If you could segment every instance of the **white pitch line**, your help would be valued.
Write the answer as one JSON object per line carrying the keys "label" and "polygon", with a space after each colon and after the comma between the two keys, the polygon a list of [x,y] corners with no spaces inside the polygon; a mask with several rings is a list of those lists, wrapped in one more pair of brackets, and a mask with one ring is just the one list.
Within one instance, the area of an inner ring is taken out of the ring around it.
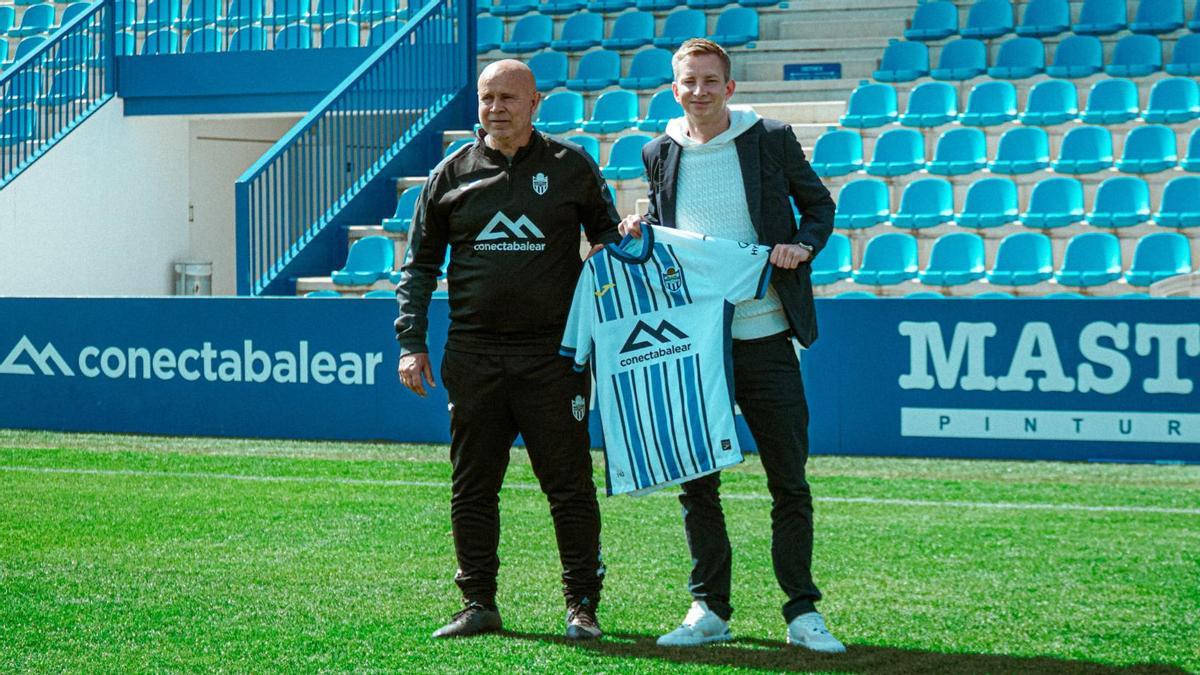
{"label": "white pitch line", "polygon": [[[400,487],[449,488],[449,484],[441,482],[311,476],[275,476],[198,472],[178,472],[65,468],[7,465],[0,465],[0,471],[30,473],[161,478],[241,481],[271,483],[295,483]],[[1037,510],[1115,513],[1137,513],[1200,516],[1200,509],[1145,506],[1108,506],[1073,504],[999,502],[945,501],[870,497],[815,497],[815,502],[828,503],[886,505],[917,507],[947,507],[1013,510]],[[759,501],[770,500],[770,494],[748,493],[728,493],[720,495],[722,499]],[[534,484],[509,482],[504,485],[504,489],[540,491],[540,487]],[[674,496],[674,492],[656,492],[652,496]]]}

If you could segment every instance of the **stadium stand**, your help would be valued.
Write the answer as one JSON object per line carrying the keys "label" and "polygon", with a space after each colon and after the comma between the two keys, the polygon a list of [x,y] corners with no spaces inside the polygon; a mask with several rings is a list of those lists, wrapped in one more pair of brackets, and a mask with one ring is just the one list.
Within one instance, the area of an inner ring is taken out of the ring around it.
{"label": "stadium stand", "polygon": [[1029,232],[1018,232],[1007,236],[1001,242],[996,252],[995,261],[991,269],[987,271],[986,276],[991,283],[1006,286],[1026,286],[1038,284],[1051,278],[1053,274],[1053,259],[1050,239],[1044,234]]}
{"label": "stadium stand", "polygon": [[1137,126],[1126,136],[1121,157],[1115,165],[1118,170],[1128,173],[1156,173],[1174,167],[1178,161],[1176,150],[1176,138],[1174,133],[1169,127],[1158,125]]}
{"label": "stadium stand", "polygon": [[1103,45],[1098,38],[1088,35],[1072,35],[1060,42],[1055,50],[1052,63],[1047,67],[1046,72],[1049,76],[1055,77],[1076,79],[1090,76],[1100,71],[1103,67]]}
{"label": "stadium stand", "polygon": [[1061,285],[1082,287],[1099,286],[1121,279],[1122,273],[1120,245],[1117,237],[1112,234],[1103,232],[1089,232],[1074,236],[1068,241],[1061,266],[1055,273],[1055,278]]}
{"label": "stadium stand", "polygon": [[1081,183],[1077,179],[1064,177],[1045,178],[1035,185],[1031,194],[1027,210],[1021,214],[1021,221],[1026,227],[1044,229],[1064,228],[1082,221],[1084,217],[1084,195]]}
{"label": "stadium stand", "polygon": [[400,194],[395,211],[392,217],[384,220],[382,226],[384,231],[400,233],[408,232],[411,225],[413,216],[421,190],[421,186],[410,186]]}
{"label": "stadium stand", "polygon": [[1020,24],[1016,26],[1015,32],[1020,36],[1044,38],[1056,36],[1070,30],[1070,10],[1067,0],[1031,0],[1025,4]]}
{"label": "stadium stand", "polygon": [[654,17],[652,13],[643,11],[635,11],[619,15],[613,25],[608,37],[601,40],[601,46],[607,49],[623,50],[636,49],[651,44],[654,37]]}
{"label": "stadium stand", "polygon": [[942,133],[937,140],[933,158],[926,167],[929,173],[948,176],[974,173],[984,168],[987,163],[986,137],[983,132],[975,128],[957,128]]}
{"label": "stadium stand", "polygon": [[1196,197],[1200,192],[1200,176],[1181,176],[1172,179],[1164,186],[1158,211],[1153,214],[1154,222],[1163,227],[1186,228],[1193,227],[1200,227],[1200,201]]}
{"label": "stadium stand", "polygon": [[501,43],[500,50],[510,54],[522,54],[537,51],[549,46],[552,41],[552,31],[553,23],[551,17],[535,14],[524,16],[513,27],[508,40]]}
{"label": "stadium stand", "polygon": [[1158,80],[1151,89],[1148,103],[1141,116],[1144,122],[1174,124],[1184,123],[1200,117],[1200,87],[1194,79],[1179,77]]}
{"label": "stadium stand", "polygon": [[925,82],[916,86],[909,95],[904,114],[899,117],[899,121],[903,126],[922,127],[936,127],[955,121],[958,116],[957,94],[951,85],[941,82]]}
{"label": "stadium stand", "polygon": [[712,32],[707,37],[726,48],[745,45],[758,39],[759,35],[759,22],[758,15],[755,10],[744,7],[732,7],[722,11]]}
{"label": "stadium stand", "polygon": [[534,74],[538,89],[542,92],[565,86],[568,75],[568,60],[566,54],[550,51],[544,51],[534,55],[529,59],[528,64]]}
{"label": "stadium stand", "polygon": [[633,127],[638,123],[638,106],[637,95],[633,92],[625,90],[615,90],[606,92],[599,97],[594,105],[590,119],[582,124],[582,131],[589,133],[602,134],[619,132]]}
{"label": "stadium stand", "polygon": [[1139,110],[1137,86],[1130,80],[1116,78],[1097,81],[1088,93],[1088,103],[1081,117],[1083,122],[1091,124],[1118,124],[1132,120],[1138,116]]}
{"label": "stadium stand", "polygon": [[987,72],[990,77],[1006,79],[1025,79],[1042,73],[1045,69],[1045,50],[1042,41],[1034,38],[1020,37],[1002,42],[995,64],[988,68]]}
{"label": "stadium stand", "polygon": [[832,127],[818,139],[813,149],[810,163],[818,175],[824,177],[832,177],[845,175],[861,169],[863,165],[863,150],[861,137],[853,132]]}
{"label": "stadium stand", "polygon": [[477,51],[482,52],[492,51],[499,48],[504,39],[504,25],[501,18],[493,16],[482,16],[476,18],[476,37]]}
{"label": "stadium stand", "polygon": [[607,179],[625,180],[644,176],[644,168],[641,157],[641,148],[653,138],[639,133],[618,138],[610,150],[608,162],[602,169],[602,175]]}
{"label": "stadium stand", "polygon": [[892,226],[914,230],[932,228],[951,222],[954,216],[953,189],[947,180],[936,178],[921,178],[904,187],[899,208],[891,217]]}
{"label": "stadium stand", "polygon": [[[1166,72],[1173,75],[1190,76],[1200,76],[1200,34],[1192,34],[1181,37],[1175,44],[1171,61],[1165,67]],[[1195,27],[1191,29],[1200,32],[1200,27]]]}
{"label": "stadium stand", "polygon": [[539,129],[548,133],[561,133],[577,129],[582,125],[584,112],[584,104],[582,96],[576,92],[568,91],[556,92],[545,98],[539,109],[538,117],[534,124]]}
{"label": "stadium stand", "polygon": [[987,47],[982,41],[971,38],[960,38],[949,43],[942,48],[937,67],[929,73],[935,80],[960,81],[968,80],[983,74],[987,71]]}
{"label": "stadium stand", "polygon": [[966,108],[957,118],[962,125],[977,126],[991,126],[998,125],[1017,119],[1017,97],[1015,88],[1010,82],[996,81],[981,83],[973,86],[968,97]]}
{"label": "stadium stand", "polygon": [[978,280],[984,276],[985,268],[985,252],[982,238],[973,233],[957,232],[939,237],[933,244],[927,266],[919,272],[918,277],[923,284],[933,286],[958,286]]}
{"label": "stadium stand", "polygon": [[1139,177],[1120,176],[1106,179],[1095,192],[1093,209],[1087,214],[1086,219],[1089,224],[1096,227],[1109,228],[1130,227],[1147,222],[1150,218],[1150,193],[1147,183]]}
{"label": "stadium stand", "polygon": [[898,109],[896,91],[891,85],[862,81],[852,94],[847,106],[847,112],[840,118],[840,124],[845,127],[862,128],[878,127],[896,121],[898,117]]}
{"label": "stadium stand", "polygon": [[669,120],[682,115],[682,109],[669,89],[665,89],[656,93],[651,99],[647,109],[646,117],[640,120],[637,125],[638,130],[659,133],[663,132]]}
{"label": "stadium stand", "polygon": [[1012,4],[1007,0],[977,0],[970,7],[965,25],[960,31],[961,36],[979,39],[994,39],[1010,33],[1014,31],[1014,14]]}
{"label": "stadium stand", "polygon": [[[576,51],[583,51],[593,47],[599,46],[604,34],[604,20],[601,14],[586,12],[570,16],[562,26],[560,37],[549,42],[550,48],[559,51],[571,52]],[[545,17],[530,17],[543,22],[550,21]],[[506,46],[504,51],[514,51]],[[529,51],[524,49],[520,51]]]}
{"label": "stadium stand", "polygon": [[917,277],[918,269],[917,242],[913,236],[901,233],[884,233],[871,238],[866,245],[861,266],[852,272],[852,278],[857,284],[876,286],[891,286]]}
{"label": "stadium stand", "polygon": [[1022,124],[1036,126],[1051,126],[1066,123],[1079,117],[1078,93],[1072,82],[1055,79],[1038,81],[1029,92],[1025,108],[1018,117]]}
{"label": "stadium stand", "polygon": [[619,86],[630,90],[647,89],[653,89],[671,82],[672,77],[671,62],[672,53],[664,49],[651,48],[636,52],[633,58],[626,76],[618,79]]}
{"label": "stadium stand", "polygon": [[874,76],[876,80],[887,82],[909,82],[928,75],[930,71],[928,48],[923,43],[892,40],[883,55],[879,69],[875,71]]}
{"label": "stadium stand", "polygon": [[1162,50],[1160,41],[1155,36],[1145,35],[1127,35],[1119,40],[1114,49],[1112,58],[1103,70],[1110,75],[1121,77],[1139,77],[1148,75],[1162,69]]}
{"label": "stadium stand", "polygon": [[839,233],[833,233],[822,250],[812,262],[811,279],[813,284],[820,286],[827,285],[850,278],[852,270],[851,245],[849,238]]}
{"label": "stadium stand", "polygon": [[1127,24],[1127,10],[1125,2],[1113,2],[1113,0],[1084,0],[1080,12],[1079,21],[1072,25],[1073,32],[1084,35],[1109,35],[1125,29]]}
{"label": "stadium stand", "polygon": [[943,0],[918,5],[913,15],[910,26],[904,33],[904,37],[908,40],[933,41],[941,40],[958,33],[958,9],[954,3]]}
{"label": "stadium stand", "polygon": [[874,179],[858,179],[846,184],[842,187],[838,196],[834,227],[841,229],[857,229],[868,228],[886,222],[890,216],[890,209],[888,187],[883,181]]}
{"label": "stadium stand", "polygon": [[706,33],[706,23],[705,14],[700,10],[685,8],[679,8],[667,15],[660,33],[652,42],[654,46],[664,48],[672,48],[691,38],[704,37]]}
{"label": "stadium stand", "polygon": [[359,240],[352,245],[343,268],[332,273],[331,278],[334,284],[343,285],[366,285],[388,276],[394,268],[394,246],[389,238],[381,236],[370,236]]}
{"label": "stadium stand", "polygon": [[1015,183],[1005,178],[983,178],[971,184],[964,199],[962,211],[956,214],[955,219],[959,226],[980,229],[999,228],[1016,222],[1018,218],[1018,193]]}
{"label": "stadium stand", "polygon": [[1190,273],[1192,269],[1192,258],[1187,237],[1177,232],[1156,232],[1145,236],[1138,240],[1130,270],[1124,274],[1125,281],[1132,286],[1146,287],[1154,283],[1173,276]]}
{"label": "stadium stand", "polygon": [[620,76],[620,57],[618,53],[613,51],[602,50],[586,52],[577,64],[574,77],[566,81],[566,88],[576,91],[598,91],[610,86],[616,85]]}
{"label": "stadium stand", "polygon": [[872,161],[863,166],[868,174],[879,176],[900,176],[920,170],[925,166],[924,140],[920,132],[912,129],[900,128],[886,131],[876,141]]}
{"label": "stadium stand", "polygon": [[1080,126],[1071,129],[1065,134],[1061,142],[1059,156],[1051,166],[1057,173],[1074,174],[1088,174],[1103,170],[1112,166],[1114,159],[1111,134],[1106,128],[1095,126]]}
{"label": "stadium stand", "polygon": [[1000,138],[998,147],[993,160],[987,165],[991,172],[1011,175],[1031,173],[1046,168],[1049,164],[1049,137],[1044,129],[1037,127],[1014,127],[1004,132]]}

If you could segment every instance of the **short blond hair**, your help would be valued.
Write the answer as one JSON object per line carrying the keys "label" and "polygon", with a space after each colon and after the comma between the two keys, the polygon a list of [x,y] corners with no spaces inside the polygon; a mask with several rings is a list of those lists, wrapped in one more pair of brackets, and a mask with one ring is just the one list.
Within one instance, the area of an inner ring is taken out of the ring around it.
{"label": "short blond hair", "polygon": [[731,61],[729,55],[719,44],[704,38],[693,38],[683,42],[673,55],[672,60],[673,74],[677,76],[679,63],[683,58],[708,54],[717,55],[723,64],[724,75],[727,82],[731,79]]}

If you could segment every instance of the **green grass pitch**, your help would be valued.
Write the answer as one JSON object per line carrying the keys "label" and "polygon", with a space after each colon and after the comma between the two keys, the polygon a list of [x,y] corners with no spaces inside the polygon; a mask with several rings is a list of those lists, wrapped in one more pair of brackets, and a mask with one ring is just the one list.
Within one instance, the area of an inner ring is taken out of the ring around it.
{"label": "green grass pitch", "polygon": [[[1200,672],[1200,467],[813,457],[809,472],[817,500],[816,579],[826,596],[820,607],[850,653],[825,658],[787,648],[769,556],[769,500],[761,467],[755,458],[725,474],[726,511],[734,544],[734,643],[691,650],[659,650],[653,639],[678,624],[687,608],[687,555],[674,494],[602,499],[604,556],[609,570],[600,616],[607,637],[594,644],[570,644],[560,638],[564,620],[557,557],[547,508],[522,451],[515,450],[502,499],[500,598],[507,633],[468,640],[435,642],[428,635],[458,608],[448,511],[446,447],[138,437],[0,431],[0,672],[232,671],[237,672],[741,672],[758,671],[968,673]],[[597,484],[602,484],[602,455],[595,454]]]}

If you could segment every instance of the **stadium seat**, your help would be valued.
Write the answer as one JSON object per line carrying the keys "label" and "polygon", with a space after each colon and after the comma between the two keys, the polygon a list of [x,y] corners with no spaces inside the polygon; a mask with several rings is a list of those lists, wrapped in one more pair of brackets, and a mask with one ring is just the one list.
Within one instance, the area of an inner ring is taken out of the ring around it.
{"label": "stadium seat", "polygon": [[63,105],[84,98],[87,84],[87,73],[82,69],[77,68],[60,71],[56,74],[46,95],[38,98],[37,103],[41,106],[52,106]]}
{"label": "stadium seat", "polygon": [[307,21],[311,6],[311,0],[273,0],[272,9],[270,13],[262,17],[261,22],[263,26],[284,26]]}
{"label": "stadium seat", "polygon": [[1133,22],[1129,24],[1129,28],[1133,33],[1155,34],[1170,33],[1180,29],[1184,26],[1184,9],[1182,0],[1140,0]]}
{"label": "stadium seat", "polygon": [[993,39],[1014,32],[1014,14],[1012,5],[1009,0],[976,0],[969,9],[966,22],[959,32],[964,37],[982,39]]}
{"label": "stadium seat", "polygon": [[72,2],[66,5],[59,18],[58,27],[64,26],[68,24],[77,17],[87,11],[91,7],[90,3],[81,1],[79,2]]}
{"label": "stadium seat", "polygon": [[134,30],[142,32],[149,32],[163,28],[178,28],[181,18],[180,0],[151,0],[146,4],[142,20],[134,23]]}
{"label": "stadium seat", "polygon": [[339,298],[344,297],[338,292],[331,289],[322,289],[318,290],[310,291],[304,294],[304,298]]}
{"label": "stadium seat", "polygon": [[20,60],[27,55],[33,52],[47,41],[45,37],[40,35],[35,35],[22,38],[14,51],[13,57],[11,61],[6,62],[5,67],[11,66],[16,61]]}
{"label": "stadium seat", "polygon": [[987,291],[978,293],[971,297],[975,299],[990,300],[1005,300],[1014,299],[1017,297],[1010,293],[995,291]]}
{"label": "stadium seat", "polygon": [[1016,32],[1019,36],[1044,38],[1058,35],[1070,30],[1070,12],[1067,0],[1031,0],[1024,5],[1021,22],[1016,28]]}
{"label": "stadium seat", "polygon": [[422,188],[419,184],[406,188],[399,196],[396,209],[392,217],[383,220],[382,225],[384,230],[388,232],[408,232],[411,226],[414,213]]}
{"label": "stadium seat", "polygon": [[1039,39],[1028,37],[1019,37],[1002,43],[994,65],[987,70],[988,75],[993,78],[1010,79],[1025,79],[1044,72],[1045,68],[1045,50],[1044,43]]}
{"label": "stadium seat", "polygon": [[954,216],[953,188],[948,181],[940,178],[922,178],[907,185],[903,191],[899,208],[891,217],[892,226],[908,229],[918,229],[934,227],[951,222]]}
{"label": "stadium seat", "polygon": [[985,44],[979,40],[968,38],[959,38],[944,45],[941,51],[937,68],[928,73],[936,80],[953,81],[961,81],[971,79],[985,73],[987,69],[987,49]]}
{"label": "stadium seat", "polygon": [[1122,37],[1115,46],[1111,62],[1103,69],[1110,75],[1121,77],[1140,77],[1149,75],[1162,69],[1162,53],[1161,44],[1156,36],[1135,34]]}
{"label": "stadium seat", "polygon": [[835,127],[831,127],[819,137],[813,148],[810,164],[818,175],[824,177],[831,177],[844,175],[863,169],[862,139],[857,133],[847,130],[840,130]]}
{"label": "stadium seat", "polygon": [[745,7],[732,7],[722,11],[718,17],[713,31],[708,38],[726,48],[744,45],[759,39],[759,20],[757,10]]}
{"label": "stadium seat", "polygon": [[534,73],[537,89],[544,92],[555,88],[564,86],[568,77],[568,59],[565,53],[550,51],[543,51],[534,55],[528,60],[527,64]]}
{"label": "stadium seat", "polygon": [[476,18],[476,43],[478,52],[485,52],[498,49],[504,40],[504,27],[503,20],[498,17],[482,16]]}
{"label": "stadium seat", "polygon": [[904,42],[892,39],[884,52],[879,69],[874,72],[874,79],[885,82],[908,82],[929,75],[929,59],[928,48],[921,42]]}
{"label": "stadium seat", "polygon": [[867,285],[892,285],[916,278],[918,269],[917,243],[913,236],[903,233],[886,233],[875,236],[867,242],[860,267],[852,272],[852,277],[855,282]]}
{"label": "stadium seat", "polygon": [[188,54],[203,53],[212,53],[222,51],[224,44],[224,36],[220,29],[213,27],[206,27],[191,32],[185,44],[184,53]]}
{"label": "stadium seat", "polygon": [[551,15],[568,15],[583,10],[586,6],[585,0],[551,0],[536,5],[537,10],[542,14]]}
{"label": "stadium seat", "polygon": [[[566,138],[566,140],[580,146],[592,159],[599,166],[600,150],[599,140],[594,136],[586,134],[576,134]],[[610,191],[613,189],[609,186]],[[615,202],[615,196],[613,201]]]}
{"label": "stadium seat", "polygon": [[958,33],[958,8],[954,3],[946,0],[941,0],[918,5],[913,15],[910,27],[904,31],[905,40],[928,41],[941,40]]}
{"label": "stadium seat", "polygon": [[865,291],[846,291],[833,296],[833,299],[843,299],[866,300],[873,300],[879,298],[875,294]]}
{"label": "stadium seat", "polygon": [[398,4],[397,0],[362,0],[359,9],[352,14],[351,18],[355,21],[361,24],[391,19],[398,16]]}
{"label": "stadium seat", "polygon": [[971,184],[964,199],[962,210],[954,216],[958,226],[979,229],[1001,227],[1017,221],[1019,216],[1018,205],[1018,195],[1016,185],[1010,179],[993,177],[978,180]]}
{"label": "stadium seat", "polygon": [[180,52],[180,37],[179,33],[171,29],[161,29],[149,34],[144,41],[142,46],[141,55],[147,55],[176,54]]}
{"label": "stadium seat", "polygon": [[998,246],[992,269],[985,273],[989,283],[1008,286],[1024,286],[1033,285],[1050,279],[1053,274],[1053,260],[1051,243],[1048,237],[1040,233],[1020,232],[1006,236]]}
{"label": "stadium seat", "polygon": [[935,127],[955,121],[958,116],[957,94],[953,86],[944,82],[926,82],[918,85],[910,92],[904,114],[899,117],[900,123],[905,126],[918,127]]}
{"label": "stadium seat", "polygon": [[731,0],[686,0],[686,5],[691,8],[704,10],[720,8],[730,4]]}
{"label": "stadium seat", "polygon": [[852,270],[851,257],[851,246],[849,238],[839,233],[834,233],[829,238],[824,246],[811,263],[811,283],[818,286],[830,284],[851,277]]}
{"label": "stadium seat", "polygon": [[1093,126],[1072,127],[1064,136],[1060,148],[1058,159],[1051,165],[1057,173],[1072,174],[1087,174],[1110,168],[1114,160],[1112,137],[1107,128]]}
{"label": "stadium seat", "polygon": [[1156,81],[1151,90],[1148,104],[1142,115],[1143,120],[1150,123],[1158,123],[1177,124],[1191,121],[1200,116],[1200,88],[1194,78],[1174,77]]}
{"label": "stadium seat", "polygon": [[1060,284],[1068,286],[1087,287],[1103,285],[1121,278],[1122,274],[1122,267],[1119,241],[1115,235],[1104,232],[1089,232],[1073,236],[1067,243],[1061,268],[1055,273],[1055,278]]}
{"label": "stadium seat", "polygon": [[265,31],[262,27],[256,26],[251,26],[239,29],[231,37],[228,49],[232,52],[245,51],[253,51],[266,49],[266,36]]}
{"label": "stadium seat", "polygon": [[1191,273],[1192,261],[1189,241],[1183,234],[1171,232],[1158,232],[1142,237],[1136,245],[1130,270],[1123,275],[1127,283],[1134,286],[1144,287],[1173,276]]}
{"label": "stadium seat", "polygon": [[907,300],[932,300],[936,299],[938,300],[943,299],[946,297],[940,293],[932,291],[919,291],[905,294],[903,298]]}
{"label": "stadium seat", "polygon": [[[50,32],[55,18],[55,8],[51,3],[34,5],[26,8],[22,16],[20,26],[9,29],[8,35],[14,37],[21,37],[45,34]],[[153,0],[150,4],[154,6]]]}
{"label": "stadium seat", "polygon": [[444,151],[443,157],[448,157],[456,152],[460,149],[473,143],[475,139],[473,138],[461,138],[449,143]]}
{"label": "stadium seat", "polygon": [[15,73],[5,84],[4,92],[0,99],[0,106],[7,108],[16,108],[34,103],[41,94],[42,90],[42,71],[38,69],[28,69]]}
{"label": "stadium seat", "polygon": [[840,190],[836,204],[834,227],[841,229],[855,229],[868,228],[886,222],[890,216],[890,203],[888,186],[883,181],[875,179],[858,179],[846,183]]}
{"label": "stadium seat", "polygon": [[644,177],[644,167],[641,156],[641,148],[653,138],[649,136],[638,134],[619,137],[610,149],[608,162],[602,169],[603,178],[620,180]]}
{"label": "stadium seat", "polygon": [[1168,74],[1180,76],[1200,76],[1200,34],[1190,34],[1179,39],[1175,44],[1171,62],[1166,65],[1165,69]]}
{"label": "stadium seat", "polygon": [[991,172],[1011,175],[1031,173],[1046,168],[1049,164],[1049,139],[1047,133],[1041,127],[1017,127],[1008,130],[1001,136],[995,156],[988,166]]}
{"label": "stadium seat", "polygon": [[542,101],[534,127],[546,133],[557,134],[580,128],[583,122],[584,110],[584,102],[581,94],[571,91],[561,91],[550,94]]}
{"label": "stadium seat", "polygon": [[1046,73],[1052,77],[1076,79],[1090,76],[1100,71],[1103,66],[1103,46],[1099,39],[1093,36],[1083,35],[1072,35],[1063,40],[1056,48],[1053,61],[1046,69]]}
{"label": "stadium seat", "polygon": [[1073,33],[1084,35],[1109,35],[1125,29],[1127,25],[1127,19],[1126,6],[1124,2],[1109,0],[1084,0],[1080,14],[1079,21],[1072,26]]}
{"label": "stadium seat", "polygon": [[1169,127],[1157,125],[1136,126],[1126,137],[1122,155],[1116,166],[1118,170],[1127,173],[1154,173],[1174,167],[1178,161],[1175,133]]}
{"label": "stadium seat", "polygon": [[590,0],[586,6],[589,11],[603,13],[616,13],[634,7],[634,0]]}
{"label": "stadium seat", "polygon": [[967,174],[983,169],[987,162],[986,138],[983,132],[976,128],[955,128],[941,134],[937,141],[933,158],[926,167],[929,173],[947,176]]}
{"label": "stadium seat", "polygon": [[763,7],[771,7],[776,5],[780,5],[786,7],[786,4],[780,0],[737,0],[737,4],[744,7],[758,8]]}
{"label": "stadium seat", "polygon": [[297,23],[284,26],[276,35],[273,46],[275,50],[290,49],[306,49],[312,47],[312,31],[310,27],[304,24]]}
{"label": "stadium seat", "polygon": [[[95,39],[86,32],[78,32],[63,38],[51,55],[47,56],[43,62],[44,67],[55,69],[68,69],[96,63],[96,56],[94,48]],[[0,39],[0,45],[7,45],[7,40]],[[78,5],[83,4],[88,6],[84,3],[74,3]]]}
{"label": "stadium seat", "polygon": [[1181,163],[1181,167],[1186,171],[1193,172],[1200,172],[1200,128],[1193,130],[1189,137],[1188,147],[1186,155]]}
{"label": "stadium seat", "polygon": [[536,0],[493,0],[493,4],[489,8],[490,13],[496,16],[516,16],[528,13],[536,9],[538,4]]}
{"label": "stadium seat", "polygon": [[1200,227],[1200,199],[1196,199],[1200,192],[1200,176],[1182,176],[1171,179],[1163,189],[1158,212],[1154,213],[1153,218],[1156,223],[1163,227],[1181,228]]}
{"label": "stadium seat", "polygon": [[635,6],[641,11],[654,12],[668,12],[684,5],[684,0],[636,0]]}
{"label": "stadium seat", "polygon": [[548,47],[552,40],[552,19],[548,16],[537,14],[530,14],[519,19],[513,28],[509,40],[501,43],[500,49],[507,53],[514,54],[534,52]]}
{"label": "stadium seat", "polygon": [[638,130],[659,133],[664,131],[669,120],[673,118],[683,116],[683,111],[670,89],[663,89],[655,94],[651,99],[648,108],[646,117],[638,122],[637,126]]}
{"label": "stadium seat", "polygon": [[1017,116],[1017,94],[1013,84],[1005,81],[987,81],[973,86],[968,97],[966,109],[959,115],[958,120],[961,124],[969,126],[995,126],[1014,120]]}
{"label": "stadium seat", "polygon": [[924,141],[920,132],[906,128],[890,129],[880,135],[876,141],[872,161],[863,166],[868,174],[879,176],[895,176],[907,174],[922,169],[925,163],[924,154]]}
{"label": "stadium seat", "polygon": [[624,90],[615,90],[604,93],[598,98],[593,107],[591,118],[582,125],[583,132],[603,134],[618,132],[635,126],[638,119],[638,97],[635,92]]}
{"label": "stadium seat", "polygon": [[[358,24],[346,20],[342,20],[330,24],[321,31],[321,48],[335,48],[360,47],[360,29]],[[262,42],[265,43],[265,34]]]}
{"label": "stadium seat", "polygon": [[226,28],[238,28],[261,23],[264,17],[264,0],[230,0],[227,10],[223,18],[219,19],[219,23]]}
{"label": "stadium seat", "polygon": [[394,245],[388,237],[379,235],[363,237],[351,245],[345,265],[342,269],[333,272],[331,276],[333,283],[340,285],[363,285],[370,284],[380,279],[386,279],[394,266]]}
{"label": "stadium seat", "polygon": [[[190,0],[178,27],[189,30],[196,30],[216,24],[220,18],[220,0]],[[65,23],[69,20],[65,13],[61,23]],[[85,8],[88,4],[82,3]]]}
{"label": "stadium seat", "polygon": [[1137,87],[1131,80],[1120,78],[1099,80],[1089,91],[1087,105],[1080,117],[1083,122],[1091,124],[1118,124],[1134,120],[1139,114],[1138,92]]}
{"label": "stadium seat", "polygon": [[888,84],[871,83],[863,79],[852,93],[847,105],[847,111],[840,119],[840,123],[843,127],[862,128],[872,128],[895,122],[898,116],[897,96],[894,88]]}
{"label": "stadium seat", "polygon": [[618,52],[606,50],[586,52],[576,66],[575,77],[568,79],[566,83],[567,88],[576,91],[597,91],[617,84],[620,72],[620,56]]}
{"label": "stadium seat", "polygon": [[1087,214],[1086,219],[1089,224],[1095,227],[1110,228],[1129,227],[1139,225],[1150,220],[1151,216],[1149,189],[1145,181],[1139,178],[1127,176],[1108,178],[1101,183],[1096,193],[1092,211]]}
{"label": "stadium seat", "polygon": [[665,19],[661,33],[652,40],[655,47],[674,49],[688,39],[706,37],[706,19],[703,11],[692,9],[683,8],[671,12]]}
{"label": "stadium seat", "polygon": [[1039,300],[1081,300],[1086,299],[1089,297],[1076,292],[1057,292],[1035,297]]}
{"label": "stadium seat", "polygon": [[1034,85],[1028,95],[1025,109],[1018,118],[1023,124],[1033,126],[1047,126],[1061,124],[1076,119],[1079,115],[1077,91],[1073,83],[1063,80],[1052,79],[1041,81]]}
{"label": "stadium seat", "polygon": [[[13,26],[16,20],[16,15],[15,8],[10,5],[0,5],[0,38],[3,38]],[[7,40],[3,40],[6,47],[7,45]]]}
{"label": "stadium seat", "polygon": [[973,233],[958,232],[941,236],[934,242],[926,268],[919,272],[918,277],[922,283],[935,286],[954,286],[966,284],[982,278],[985,272],[985,252],[982,238]]}
{"label": "stadium seat", "polygon": [[1069,226],[1084,220],[1084,201],[1082,185],[1075,178],[1055,177],[1041,180],[1033,187],[1027,210],[1021,214],[1021,223],[1028,228],[1049,229]]}
{"label": "stadium seat", "polygon": [[394,301],[396,300],[396,296],[395,291],[386,289],[376,289],[365,293],[360,297],[364,299],[386,299]]}
{"label": "stadium seat", "polygon": [[623,89],[634,90],[655,89],[662,85],[670,83],[673,79],[672,61],[672,53],[664,49],[656,48],[651,48],[639,51],[635,53],[626,76],[618,79],[618,83]]}
{"label": "stadium seat", "polygon": [[638,48],[651,44],[654,37],[654,16],[650,12],[640,11],[635,11],[619,15],[616,20],[607,38],[603,39],[601,43],[605,49],[625,50]]}
{"label": "stadium seat", "polygon": [[[604,17],[600,14],[589,12],[584,12],[571,15],[562,26],[560,37],[550,42],[550,49],[563,52],[582,51],[600,45],[603,38],[604,24]],[[542,16],[541,20],[550,21],[547,17]]]}
{"label": "stadium seat", "polygon": [[1187,27],[1190,31],[1196,32],[1200,32],[1200,6],[1197,6],[1193,11],[1193,18],[1188,22]]}

